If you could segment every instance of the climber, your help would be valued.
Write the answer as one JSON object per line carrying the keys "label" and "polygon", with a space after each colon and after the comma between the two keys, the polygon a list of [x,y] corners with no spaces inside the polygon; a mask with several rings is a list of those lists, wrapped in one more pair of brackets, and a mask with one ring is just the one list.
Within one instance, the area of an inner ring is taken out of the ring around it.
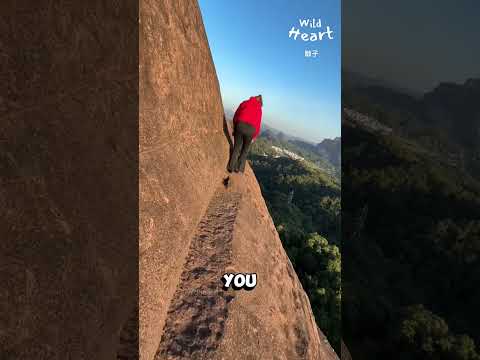
{"label": "climber", "polygon": [[234,147],[227,168],[229,172],[244,172],[246,159],[248,154],[249,146],[253,142],[260,132],[263,102],[261,95],[251,97],[240,104],[236,111],[233,119],[234,129]]}

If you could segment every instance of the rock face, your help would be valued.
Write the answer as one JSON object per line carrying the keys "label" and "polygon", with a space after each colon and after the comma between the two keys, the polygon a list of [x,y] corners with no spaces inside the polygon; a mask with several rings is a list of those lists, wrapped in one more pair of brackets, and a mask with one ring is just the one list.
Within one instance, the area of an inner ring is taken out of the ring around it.
{"label": "rock face", "polygon": [[125,323],[135,325],[138,282],[138,162],[135,155],[138,151],[138,4],[131,2],[96,1],[94,5],[76,1],[32,2],[6,0],[1,2],[0,41],[2,45],[0,93],[0,351],[0,359],[112,359],[125,350],[125,343],[119,344],[120,337],[136,349],[135,331],[121,331]]}
{"label": "rock face", "polygon": [[[338,358],[316,326],[308,299],[284,251],[252,170],[248,166],[245,175],[232,175],[227,187],[222,181],[227,175],[225,169],[228,159],[230,138],[224,115],[218,83],[197,1],[155,0],[141,0],[140,5],[140,272],[140,359],[334,359]],[[259,281],[253,291],[223,290],[220,279],[224,272],[256,273]]]}

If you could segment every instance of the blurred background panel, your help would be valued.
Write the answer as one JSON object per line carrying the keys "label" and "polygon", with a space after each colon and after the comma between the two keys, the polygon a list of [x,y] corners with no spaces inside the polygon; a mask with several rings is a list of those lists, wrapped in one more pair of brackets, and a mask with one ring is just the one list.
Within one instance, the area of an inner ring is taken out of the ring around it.
{"label": "blurred background panel", "polygon": [[475,286],[480,276],[480,114],[477,103],[480,98],[480,47],[477,40],[480,5],[473,1],[459,1],[379,3],[374,1],[357,2],[345,0],[343,4],[342,71],[342,202],[343,258],[342,287],[344,291],[342,310],[342,334],[353,359],[478,359],[480,336],[478,305],[480,301],[480,292]]}
{"label": "blurred background panel", "polygon": [[0,270],[0,354],[2,359],[110,359],[127,354],[132,359],[137,351],[138,253],[138,2],[102,0],[93,2],[49,1],[4,1],[0,6],[1,17],[0,22],[0,185]]}

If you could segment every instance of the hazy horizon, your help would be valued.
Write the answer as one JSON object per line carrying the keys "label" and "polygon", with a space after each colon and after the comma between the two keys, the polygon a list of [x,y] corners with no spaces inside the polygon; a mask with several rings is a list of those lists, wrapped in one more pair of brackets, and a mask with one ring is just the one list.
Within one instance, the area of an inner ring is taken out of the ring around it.
{"label": "hazy horizon", "polygon": [[[317,144],[321,142],[326,139],[333,140],[336,138],[341,138],[341,135],[335,136],[334,137],[322,138],[321,140],[317,141],[307,139],[302,136],[297,134],[298,133],[294,130],[292,131],[289,129],[280,128],[274,124],[273,124],[267,120],[268,121],[264,120],[262,122],[262,127],[261,131],[264,131],[266,127],[274,130],[279,131],[287,135],[288,136],[294,137],[309,143],[313,144]],[[232,120],[234,112],[234,110],[224,108],[224,110],[227,120]]]}
{"label": "hazy horizon", "polygon": [[418,98],[434,90],[442,84],[453,84],[461,86],[465,84],[468,80],[472,79],[476,79],[480,80],[480,74],[476,76],[474,75],[465,77],[464,79],[452,80],[440,80],[436,82],[432,83],[432,86],[422,90],[405,87],[403,87],[401,83],[397,83],[390,80],[388,78],[375,76],[367,72],[363,72],[352,70],[347,68],[343,68],[342,73],[355,76],[360,77],[365,79],[365,85],[372,85],[384,87],[394,91],[413,96]]}
{"label": "hazy horizon", "polygon": [[393,86],[416,93],[426,93],[442,82],[463,83],[469,78],[480,78],[480,49],[478,45],[478,16],[480,9],[480,2],[471,0],[447,1],[436,1],[433,7],[431,3],[411,0],[386,4],[371,0],[359,1],[345,0],[343,6],[342,67],[350,71],[387,82]]}

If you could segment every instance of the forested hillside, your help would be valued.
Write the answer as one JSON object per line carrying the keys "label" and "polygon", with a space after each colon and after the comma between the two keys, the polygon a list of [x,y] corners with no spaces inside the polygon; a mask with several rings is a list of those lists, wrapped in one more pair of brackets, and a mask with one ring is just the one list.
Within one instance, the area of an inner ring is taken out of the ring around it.
{"label": "forested hillside", "polygon": [[[478,310],[480,291],[475,285],[480,275],[480,184],[461,169],[445,160],[431,148],[426,151],[424,142],[416,143],[413,137],[406,139],[393,133],[389,135],[372,132],[346,124],[342,129],[343,142],[342,194],[344,206],[342,224],[344,244],[342,278],[344,292],[343,315],[343,335],[354,359],[454,359],[471,360],[480,358],[474,344],[480,341],[480,316]],[[396,113],[383,112],[384,121],[392,126]]]}
{"label": "forested hillside", "polygon": [[[340,187],[337,179],[309,160],[295,160],[287,156],[280,156],[271,148],[272,143],[270,139],[260,138],[252,145],[250,161],[283,244],[309,297],[318,326],[323,330],[338,353],[340,352],[341,327],[341,267],[340,244]],[[303,156],[308,156],[304,151]]]}

